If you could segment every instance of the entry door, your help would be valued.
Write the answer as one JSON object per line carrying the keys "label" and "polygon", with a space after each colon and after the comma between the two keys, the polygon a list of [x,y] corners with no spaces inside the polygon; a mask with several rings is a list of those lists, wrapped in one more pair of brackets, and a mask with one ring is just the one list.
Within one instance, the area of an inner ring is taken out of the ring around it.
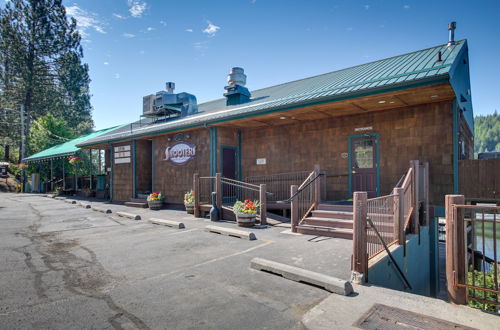
{"label": "entry door", "polygon": [[[222,176],[231,179],[236,179],[236,149],[227,147],[222,147]],[[237,199],[236,194],[237,196],[237,187],[233,186],[223,185],[222,197],[223,203],[234,203]]]}
{"label": "entry door", "polygon": [[363,191],[367,192],[368,198],[376,197],[377,193],[377,159],[376,136],[365,136],[361,137],[352,138],[351,145],[351,176],[352,192]]}

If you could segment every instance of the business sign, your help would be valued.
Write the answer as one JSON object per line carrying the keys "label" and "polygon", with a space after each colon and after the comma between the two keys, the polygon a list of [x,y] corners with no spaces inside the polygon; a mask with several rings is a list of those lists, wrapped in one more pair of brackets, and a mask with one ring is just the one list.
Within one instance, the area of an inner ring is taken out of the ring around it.
{"label": "business sign", "polygon": [[367,126],[369,127],[362,127],[354,128],[355,133],[356,132],[359,132],[373,130],[373,127],[371,126]]}
{"label": "business sign", "polygon": [[117,164],[122,164],[131,163],[131,146],[129,145],[124,145],[122,146],[114,147],[114,163]]}
{"label": "business sign", "polygon": [[178,165],[182,165],[186,163],[190,160],[194,158],[196,154],[196,146],[185,142],[180,142],[176,143],[171,146],[167,147],[165,151],[165,160],[166,160]]}

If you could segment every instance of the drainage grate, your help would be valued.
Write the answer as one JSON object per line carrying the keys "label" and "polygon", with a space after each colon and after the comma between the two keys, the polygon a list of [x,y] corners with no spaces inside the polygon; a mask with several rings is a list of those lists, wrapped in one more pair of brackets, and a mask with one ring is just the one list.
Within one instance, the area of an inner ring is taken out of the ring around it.
{"label": "drainage grate", "polygon": [[360,318],[354,325],[362,329],[412,329],[447,330],[451,329],[462,330],[475,330],[472,328],[440,319],[384,305],[380,304],[374,304],[371,309]]}

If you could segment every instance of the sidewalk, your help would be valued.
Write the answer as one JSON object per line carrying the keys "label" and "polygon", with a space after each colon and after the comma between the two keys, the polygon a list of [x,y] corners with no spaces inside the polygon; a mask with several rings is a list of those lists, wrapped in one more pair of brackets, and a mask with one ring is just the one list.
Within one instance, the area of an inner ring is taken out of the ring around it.
{"label": "sidewalk", "polygon": [[[483,312],[479,310],[460,305],[454,305],[441,300],[373,286],[364,286],[354,285],[355,294],[350,296],[344,296],[332,294],[304,315],[302,322],[309,329],[360,329],[353,325],[369,311],[374,304],[381,304],[459,324],[465,327],[480,329],[499,329],[500,323],[500,316]],[[404,324],[400,324],[400,328],[407,328]],[[398,325],[393,323],[393,327]],[[423,316],[419,319],[424,320]]]}

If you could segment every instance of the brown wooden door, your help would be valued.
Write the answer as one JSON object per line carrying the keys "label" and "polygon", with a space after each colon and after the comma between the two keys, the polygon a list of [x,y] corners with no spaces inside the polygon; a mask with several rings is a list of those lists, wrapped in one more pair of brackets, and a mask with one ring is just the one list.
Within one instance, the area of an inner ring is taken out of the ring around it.
{"label": "brown wooden door", "polygon": [[228,178],[232,179],[236,179],[236,150],[233,148],[222,147],[222,176]]}
{"label": "brown wooden door", "polygon": [[361,137],[353,138],[351,142],[351,178],[352,190],[353,192],[360,191],[366,191],[368,194],[368,198],[376,197],[377,193],[377,159],[376,136],[365,136]]}

